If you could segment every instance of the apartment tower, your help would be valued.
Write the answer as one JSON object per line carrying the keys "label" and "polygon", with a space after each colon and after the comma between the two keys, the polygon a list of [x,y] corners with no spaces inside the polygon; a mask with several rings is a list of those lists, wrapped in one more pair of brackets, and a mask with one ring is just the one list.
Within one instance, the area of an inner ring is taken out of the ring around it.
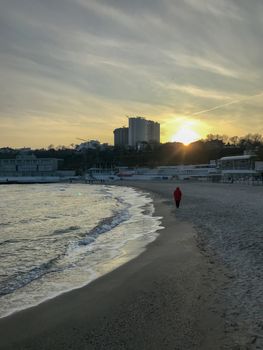
{"label": "apartment tower", "polygon": [[118,128],[113,131],[114,135],[114,146],[123,147],[124,147],[128,146],[129,142],[129,128],[127,127],[121,127],[123,128]]}
{"label": "apartment tower", "polygon": [[139,117],[130,117],[129,120],[129,146],[134,147],[135,147],[141,142],[160,142],[160,125],[159,123],[147,120],[145,118]]}

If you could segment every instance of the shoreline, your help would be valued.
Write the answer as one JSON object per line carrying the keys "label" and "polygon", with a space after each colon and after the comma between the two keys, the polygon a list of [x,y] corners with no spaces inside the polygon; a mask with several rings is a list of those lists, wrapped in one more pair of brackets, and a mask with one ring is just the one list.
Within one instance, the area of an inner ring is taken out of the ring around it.
{"label": "shoreline", "polygon": [[[62,187],[50,185],[47,190],[40,184],[38,192],[36,186],[32,187],[25,193],[23,188],[23,197],[33,193],[35,202],[44,202],[42,218],[42,211],[38,221],[44,224],[34,226],[34,230],[30,235],[31,223],[34,217],[34,210],[30,204],[22,215],[14,211],[12,191],[7,190],[3,193],[12,199],[7,209],[3,214],[3,233],[1,230],[1,248],[2,260],[7,253],[7,261],[3,260],[2,269],[6,274],[12,262],[13,271],[17,271],[30,259],[31,266],[37,266],[37,273],[28,275],[23,279],[19,280],[14,272],[12,276],[14,289],[6,276],[1,276],[0,319],[12,314],[40,304],[72,290],[82,288],[99,277],[108,273],[142,253],[147,245],[158,237],[157,229],[161,227],[159,218],[152,216],[154,210],[151,197],[129,187],[122,188],[114,186],[91,186],[75,185]],[[19,239],[27,239],[26,246],[34,248],[39,246],[43,247],[35,257],[27,256],[23,251],[16,254],[16,244],[20,242]],[[52,203],[46,204],[47,191],[56,195],[62,201],[59,210]],[[19,225],[5,230],[5,223],[11,223],[8,217],[9,213]],[[99,209],[99,211],[89,207],[89,203],[93,203],[95,198],[94,207]],[[104,203],[95,202],[99,199],[106,198]],[[71,207],[66,206],[67,211],[63,210],[65,203],[69,203]],[[75,203],[75,193],[81,194]],[[48,238],[48,242],[42,240],[42,236]],[[36,245],[33,240],[40,238]],[[46,262],[38,266],[38,261]],[[46,207],[50,209],[45,213]],[[62,221],[59,217],[63,217]],[[58,247],[57,251],[54,247]]]}
{"label": "shoreline", "polygon": [[158,238],[147,246],[145,251],[139,256],[82,288],[73,290],[33,307],[0,319],[0,349],[131,349],[222,349],[227,348],[228,344],[235,345],[232,335],[225,322],[226,305],[222,293],[228,282],[227,274],[224,267],[214,262],[212,258],[203,254],[196,244],[196,232],[191,224],[177,219],[169,196],[154,192],[156,184],[123,183],[122,185],[134,187],[149,192],[153,198],[156,216],[162,216],[165,229],[161,230]]}

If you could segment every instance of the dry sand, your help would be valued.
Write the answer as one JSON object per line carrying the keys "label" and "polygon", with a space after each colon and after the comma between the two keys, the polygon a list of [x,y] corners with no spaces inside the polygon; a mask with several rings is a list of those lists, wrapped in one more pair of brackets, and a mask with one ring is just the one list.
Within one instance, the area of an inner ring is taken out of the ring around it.
{"label": "dry sand", "polygon": [[[260,311],[262,307],[262,251],[262,216],[262,188],[240,187],[236,186],[186,183],[181,186],[184,194],[182,206],[177,212],[173,206],[171,194],[175,184],[168,183],[138,183],[134,185],[153,193],[157,216],[162,216],[165,229],[161,231],[157,240],[150,244],[140,256],[83,288],[62,295],[54,299],[0,320],[0,349],[108,349],[202,349],[206,350],[229,349],[262,349],[262,317]],[[244,196],[247,197],[248,205],[243,200]]]}

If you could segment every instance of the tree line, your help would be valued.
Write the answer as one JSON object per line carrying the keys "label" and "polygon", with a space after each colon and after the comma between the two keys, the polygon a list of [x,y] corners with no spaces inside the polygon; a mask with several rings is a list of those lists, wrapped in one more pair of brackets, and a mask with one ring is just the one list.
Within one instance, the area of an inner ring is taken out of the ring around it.
{"label": "tree line", "polygon": [[[47,157],[60,159],[60,169],[69,169],[76,170],[79,175],[91,167],[114,167],[119,166],[140,167],[144,166],[153,167],[165,165],[196,164],[205,164],[225,156],[242,155],[244,151],[254,153],[258,160],[263,160],[263,137],[259,134],[249,134],[243,137],[228,137],[224,135],[215,135],[209,134],[205,139],[201,139],[186,146],[179,142],[171,142],[160,144],[150,144],[146,143],[138,150],[129,148],[115,147],[111,146],[102,148],[84,150],[77,152],[75,144],[69,147],[61,146],[57,147],[51,146],[41,149],[36,149],[32,151],[37,157]],[[18,150],[9,151],[0,153],[0,158],[6,158],[15,157],[18,152]]]}

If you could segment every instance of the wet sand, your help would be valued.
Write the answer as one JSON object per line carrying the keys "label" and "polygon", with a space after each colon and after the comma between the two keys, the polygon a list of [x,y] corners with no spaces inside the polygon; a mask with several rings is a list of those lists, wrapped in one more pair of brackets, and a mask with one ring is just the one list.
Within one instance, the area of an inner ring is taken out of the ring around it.
{"label": "wet sand", "polygon": [[[151,192],[153,196],[157,216],[162,216],[165,229],[160,231],[160,236],[148,246],[145,252],[135,259],[84,287],[67,293],[29,309],[22,311],[0,320],[0,349],[53,349],[156,349],[202,349],[206,350],[229,349],[247,349],[247,340],[231,331],[225,317],[228,307],[225,296],[232,278],[224,265],[198,244],[197,234],[192,225],[175,210],[170,192],[175,184],[143,183],[134,185]],[[179,210],[184,211],[183,206]]]}

